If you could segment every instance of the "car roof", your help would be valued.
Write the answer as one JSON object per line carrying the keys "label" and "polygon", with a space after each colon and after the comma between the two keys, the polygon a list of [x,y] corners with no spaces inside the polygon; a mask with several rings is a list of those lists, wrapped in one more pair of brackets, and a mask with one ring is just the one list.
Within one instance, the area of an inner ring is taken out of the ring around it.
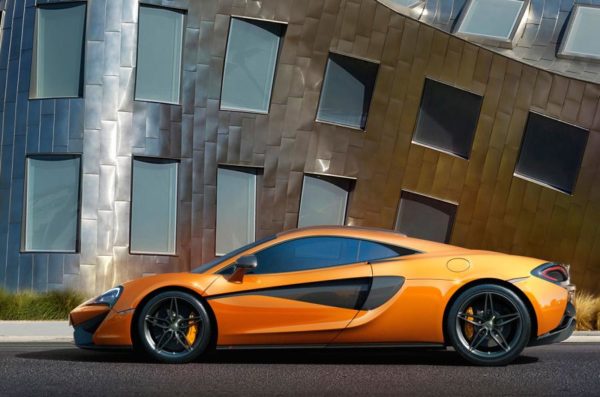
{"label": "car roof", "polygon": [[278,233],[276,237],[290,238],[294,238],[314,236],[336,236],[357,238],[377,241],[385,243],[404,247],[425,253],[436,252],[459,251],[467,251],[466,249],[446,244],[431,241],[408,237],[406,235],[386,229],[351,226],[313,226],[290,230]]}

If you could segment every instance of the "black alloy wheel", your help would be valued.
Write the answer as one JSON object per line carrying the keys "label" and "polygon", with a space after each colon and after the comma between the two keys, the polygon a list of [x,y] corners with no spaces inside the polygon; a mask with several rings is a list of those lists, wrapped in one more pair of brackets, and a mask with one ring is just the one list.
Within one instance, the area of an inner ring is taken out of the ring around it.
{"label": "black alloy wheel", "polygon": [[460,355],[472,363],[479,365],[506,365],[515,359],[523,350],[529,341],[531,333],[531,321],[529,313],[522,300],[511,290],[502,286],[493,284],[486,284],[471,288],[463,292],[455,301],[450,309],[446,322],[446,332],[453,347]]}
{"label": "black alloy wheel", "polygon": [[156,360],[168,363],[184,363],[192,361],[205,353],[209,346],[212,333],[210,319],[204,306],[197,298],[190,294],[179,291],[166,291],[155,296],[144,305],[138,317],[137,325],[138,341],[144,352]]}

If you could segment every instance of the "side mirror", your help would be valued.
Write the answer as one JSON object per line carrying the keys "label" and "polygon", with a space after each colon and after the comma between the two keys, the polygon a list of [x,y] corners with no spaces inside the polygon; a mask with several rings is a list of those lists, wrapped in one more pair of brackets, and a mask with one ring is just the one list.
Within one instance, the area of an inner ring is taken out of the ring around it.
{"label": "side mirror", "polygon": [[229,277],[228,281],[237,283],[241,283],[245,274],[249,271],[254,269],[257,267],[258,263],[257,259],[255,255],[248,255],[238,258],[236,261],[233,274]]}

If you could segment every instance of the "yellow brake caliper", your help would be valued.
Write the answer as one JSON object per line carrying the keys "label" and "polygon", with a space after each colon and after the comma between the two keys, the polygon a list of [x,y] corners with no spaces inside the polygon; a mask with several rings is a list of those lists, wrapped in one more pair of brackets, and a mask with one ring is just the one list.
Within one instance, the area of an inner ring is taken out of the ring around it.
{"label": "yellow brake caliper", "polygon": [[[472,339],[474,335],[474,326],[470,323],[469,322],[465,322],[464,328],[465,336],[466,336],[468,340],[473,340]],[[471,316],[474,314],[473,308],[469,307],[465,312],[469,315],[467,318],[470,321],[474,321],[474,317]]]}
{"label": "yellow brake caliper", "polygon": [[[190,346],[193,345],[193,344],[196,339],[197,334],[198,330],[198,326],[197,323],[188,328],[188,331],[186,335],[186,338]],[[195,316],[191,315],[190,314],[189,320],[193,320]]]}

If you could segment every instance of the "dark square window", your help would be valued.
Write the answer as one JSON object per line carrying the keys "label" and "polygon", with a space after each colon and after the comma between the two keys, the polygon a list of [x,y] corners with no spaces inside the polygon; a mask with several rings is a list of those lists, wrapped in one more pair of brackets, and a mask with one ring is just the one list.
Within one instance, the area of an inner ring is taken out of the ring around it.
{"label": "dark square window", "polygon": [[409,192],[403,191],[401,195],[401,199],[395,229],[398,231],[412,237],[445,243],[449,242],[457,208],[455,204],[450,203],[432,198]]}
{"label": "dark square window", "polygon": [[361,129],[365,128],[367,116],[374,88],[379,65],[375,63],[337,54],[330,53],[326,69],[317,116],[317,121],[332,123]]}
{"label": "dark square window", "polygon": [[588,134],[586,130],[541,115],[536,113],[530,112],[516,169],[516,174],[548,185],[569,194],[573,192],[585,149]]}
{"label": "dark square window", "polygon": [[482,102],[482,97],[430,79],[426,79],[413,141],[421,144],[452,153],[463,158],[469,158],[478,120]]}

